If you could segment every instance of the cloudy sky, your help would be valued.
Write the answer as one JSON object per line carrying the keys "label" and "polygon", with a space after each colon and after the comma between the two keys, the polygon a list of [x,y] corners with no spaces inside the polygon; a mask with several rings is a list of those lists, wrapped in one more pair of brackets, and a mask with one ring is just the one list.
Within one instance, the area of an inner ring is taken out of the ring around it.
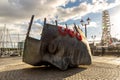
{"label": "cloudy sky", "polygon": [[42,27],[43,23],[43,19],[46,17],[47,18],[47,22],[50,23],[54,24],[54,20],[58,20],[59,25],[63,25],[63,27],[66,22],[70,28],[74,25],[72,24],[75,23],[80,26],[80,27],[84,32],[84,26],[81,26],[80,21],[82,18],[85,22],[88,17],[91,19],[90,25],[87,26],[88,34],[88,39],[90,40],[92,35],[96,35],[96,40],[101,38],[102,28],[102,11],[104,10],[108,10],[110,14],[110,21],[112,26],[111,29],[111,35],[120,39],[120,30],[119,26],[120,24],[119,20],[120,16],[120,0],[0,0],[0,26],[1,30],[4,26],[10,30],[9,33],[13,34],[15,37],[15,34],[20,34],[20,40],[25,39],[21,36],[25,34],[28,27],[28,24],[32,15],[34,14],[35,16],[34,22],[32,27],[32,31],[31,35],[34,36],[40,36],[40,34]]}

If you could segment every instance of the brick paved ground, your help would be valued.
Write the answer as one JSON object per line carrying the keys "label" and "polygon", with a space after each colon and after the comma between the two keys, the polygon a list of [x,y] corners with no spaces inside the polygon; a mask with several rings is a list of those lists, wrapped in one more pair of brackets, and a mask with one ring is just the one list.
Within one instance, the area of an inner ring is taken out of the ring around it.
{"label": "brick paved ground", "polygon": [[34,67],[29,65],[22,62],[20,57],[9,58],[5,59],[5,58],[0,59],[0,80],[120,80],[120,67],[119,62],[120,64],[120,58],[114,57],[101,57],[101,56],[99,57],[95,56],[97,57],[93,57],[93,64],[89,66],[84,66],[82,65],[77,68],[73,68],[69,69],[66,71],[60,71],[59,69],[51,67]]}

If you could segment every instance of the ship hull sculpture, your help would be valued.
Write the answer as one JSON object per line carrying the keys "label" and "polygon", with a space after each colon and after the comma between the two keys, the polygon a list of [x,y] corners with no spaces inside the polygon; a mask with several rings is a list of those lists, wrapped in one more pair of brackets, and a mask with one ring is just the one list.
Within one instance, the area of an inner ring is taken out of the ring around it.
{"label": "ship hull sculpture", "polygon": [[48,65],[52,65],[60,69],[61,70],[65,70],[69,67],[74,67],[80,65],[90,65],[92,63],[91,54],[90,48],[87,40],[83,33],[80,29],[75,26],[76,32],[71,30],[70,29],[61,27],[56,24],[57,25],[47,24],[46,23],[46,19],[44,22],[44,26],[43,28],[41,40],[38,40],[34,38],[30,37],[29,38],[29,33],[31,28],[33,17],[34,16],[32,16],[28,31],[27,36],[25,42],[23,56],[23,62],[25,62],[34,66]]}

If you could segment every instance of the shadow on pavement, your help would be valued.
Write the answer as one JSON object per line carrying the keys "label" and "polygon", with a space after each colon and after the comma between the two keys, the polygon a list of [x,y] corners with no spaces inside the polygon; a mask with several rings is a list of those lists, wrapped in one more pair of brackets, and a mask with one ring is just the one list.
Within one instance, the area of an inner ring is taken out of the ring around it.
{"label": "shadow on pavement", "polygon": [[74,75],[83,71],[87,69],[88,68],[84,67],[71,68],[65,71],[62,71],[54,67],[31,67],[29,68],[25,68],[16,70],[12,70],[8,71],[0,72],[0,79],[3,80],[63,80],[63,79]]}

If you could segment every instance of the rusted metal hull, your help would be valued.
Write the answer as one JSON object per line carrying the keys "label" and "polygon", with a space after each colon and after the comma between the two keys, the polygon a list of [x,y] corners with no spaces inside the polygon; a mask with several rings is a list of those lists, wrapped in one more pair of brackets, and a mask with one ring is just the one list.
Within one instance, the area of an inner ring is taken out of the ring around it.
{"label": "rusted metal hull", "polygon": [[58,32],[58,27],[56,25],[46,24],[45,24],[43,28],[41,40],[39,40],[29,37],[26,38],[24,52],[23,57],[23,61],[27,63],[35,66],[44,65],[53,65],[57,67],[62,70],[66,70],[68,67],[72,67],[80,65],[80,64],[85,65],[90,65],[92,63],[91,54],[90,48],[88,43],[83,33],[80,31],[82,39],[83,40],[79,40],[75,37],[72,37],[68,34],[64,35],[66,36],[60,34],[59,30]]}

